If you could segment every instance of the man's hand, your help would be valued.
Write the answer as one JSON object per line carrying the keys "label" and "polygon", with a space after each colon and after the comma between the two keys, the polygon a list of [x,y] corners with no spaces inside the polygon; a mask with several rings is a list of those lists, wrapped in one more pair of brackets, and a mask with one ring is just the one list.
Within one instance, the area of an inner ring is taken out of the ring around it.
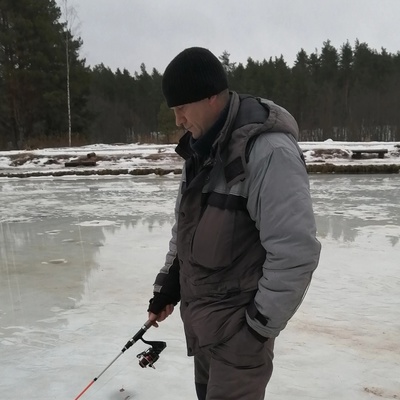
{"label": "man's hand", "polygon": [[174,309],[174,305],[172,304],[168,304],[159,314],[155,314],[151,312],[148,313],[148,319],[153,322],[153,326],[156,327],[158,327],[159,326],[157,322],[161,322],[165,320],[169,315],[171,315]]}

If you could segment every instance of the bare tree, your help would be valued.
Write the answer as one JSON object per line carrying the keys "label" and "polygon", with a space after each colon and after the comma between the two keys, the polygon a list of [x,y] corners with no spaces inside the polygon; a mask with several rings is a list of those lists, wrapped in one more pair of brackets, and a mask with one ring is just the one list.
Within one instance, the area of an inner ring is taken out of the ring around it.
{"label": "bare tree", "polygon": [[71,115],[70,92],[70,70],[69,49],[70,37],[72,37],[72,30],[75,26],[77,15],[76,11],[74,7],[68,5],[68,0],[62,0],[62,10],[65,20],[65,40],[66,62],[66,81],[67,101],[68,123],[68,138],[69,148],[72,144],[72,130]]}

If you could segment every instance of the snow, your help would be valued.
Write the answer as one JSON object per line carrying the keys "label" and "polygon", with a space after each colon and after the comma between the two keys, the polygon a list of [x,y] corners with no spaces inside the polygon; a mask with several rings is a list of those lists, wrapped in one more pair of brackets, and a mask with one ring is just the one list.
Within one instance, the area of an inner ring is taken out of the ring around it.
{"label": "snow", "polygon": [[[174,150],[177,145],[159,145],[151,144],[147,145],[139,144],[118,144],[114,145],[98,144],[88,146],[59,148],[48,148],[35,150],[15,151],[0,151],[0,173],[14,172],[19,171],[33,171],[44,170],[48,172],[61,170],[66,171],[77,170],[74,168],[65,168],[64,163],[70,161],[80,158],[87,158],[87,155],[94,152],[98,158],[96,167],[89,167],[94,170],[105,169],[115,170],[115,169],[152,168],[156,167],[163,168],[171,168],[180,167],[182,163],[181,159],[176,154]],[[18,166],[13,165],[13,161],[16,157],[27,160],[22,165]]]}
{"label": "snow", "polygon": [[[60,171],[69,172],[77,171],[76,167],[65,167],[65,162],[80,158],[86,159],[87,155],[94,152],[97,157],[97,165],[93,167],[83,167],[85,171],[112,170],[126,170],[126,174],[135,169],[148,169],[153,168],[176,169],[181,167],[183,161],[176,154],[174,150],[177,145],[171,144],[167,145],[147,144],[96,144],[80,147],[49,148],[20,151],[0,151],[0,176],[21,172],[39,172],[56,173]],[[329,140],[323,142],[300,142],[299,144],[303,151],[307,164],[319,164],[328,162],[339,165],[350,165],[363,164],[374,165],[391,164],[400,165],[400,143],[394,142],[337,142]],[[352,159],[352,151],[361,149],[387,149],[388,153],[382,158],[378,158],[376,154],[365,155],[361,160]],[[19,166],[13,164],[16,158],[21,161]]]}
{"label": "snow", "polygon": [[[180,174],[161,176],[151,174],[144,176],[39,177],[22,179],[0,178],[0,399],[73,399],[118,356],[123,346],[140,328],[147,319],[146,310],[155,276],[164,261],[173,220],[173,210]],[[320,263],[303,304],[276,341],[274,372],[265,399],[285,400],[336,399],[356,400],[400,399],[400,333],[399,310],[400,182],[397,174],[375,175],[310,175],[310,182],[322,251]],[[136,355],[149,347],[140,341],[125,353],[82,395],[81,400],[107,399],[112,400],[195,399],[192,359],[187,357],[181,321],[177,310],[170,318],[145,334],[144,339],[166,341],[167,345],[154,369],[140,369]],[[120,161],[130,168],[144,155],[172,153],[174,146],[154,145],[99,145],[72,149],[71,158],[94,151],[101,155],[128,153],[136,156]],[[391,149],[384,162],[399,163],[395,144],[379,143],[374,145]],[[159,163],[176,168],[179,162],[172,155],[161,160],[139,161],[153,166]],[[52,157],[69,152],[65,148],[37,150],[41,155]],[[341,144],[329,142],[312,144],[332,149],[334,145],[345,150],[362,144]],[[3,163],[0,169],[9,169],[8,153],[1,152]],[[34,163],[23,168],[39,168]],[[348,160],[361,163],[367,160]]]}

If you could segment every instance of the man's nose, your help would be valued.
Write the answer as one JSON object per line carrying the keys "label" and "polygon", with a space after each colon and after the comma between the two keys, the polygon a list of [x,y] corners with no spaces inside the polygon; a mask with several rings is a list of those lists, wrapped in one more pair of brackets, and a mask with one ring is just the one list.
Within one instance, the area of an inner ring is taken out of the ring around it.
{"label": "man's nose", "polygon": [[181,127],[179,126],[184,126],[184,124],[186,121],[186,119],[182,113],[176,110],[175,111],[175,120],[176,126]]}

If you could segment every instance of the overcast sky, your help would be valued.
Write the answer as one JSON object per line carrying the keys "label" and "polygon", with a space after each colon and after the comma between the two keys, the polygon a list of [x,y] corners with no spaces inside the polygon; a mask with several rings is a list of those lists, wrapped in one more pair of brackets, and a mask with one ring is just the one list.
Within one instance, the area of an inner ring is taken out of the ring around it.
{"label": "overcast sky", "polygon": [[[257,61],[282,56],[291,67],[301,47],[309,54],[323,48],[323,43],[329,39],[332,45],[338,49],[348,40],[353,47],[357,38],[379,52],[383,46],[390,53],[400,52],[400,0],[66,0],[75,9],[77,16],[73,24],[73,33],[83,39],[81,54],[90,66],[102,63],[113,70],[117,68],[126,69],[132,73],[140,70],[140,65],[144,63],[148,72],[155,68],[162,73],[170,60],[184,48],[195,46],[206,47],[219,56],[226,50],[230,55],[230,61],[245,64],[249,56]],[[61,7],[63,0],[56,0]]]}

